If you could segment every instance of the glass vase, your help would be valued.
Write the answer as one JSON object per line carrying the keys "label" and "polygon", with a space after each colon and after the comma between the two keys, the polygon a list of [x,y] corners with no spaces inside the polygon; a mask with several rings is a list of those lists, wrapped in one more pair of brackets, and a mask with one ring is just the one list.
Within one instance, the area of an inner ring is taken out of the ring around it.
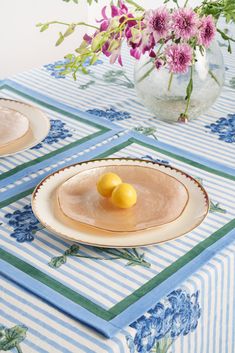
{"label": "glass vase", "polygon": [[[157,118],[165,121],[172,122],[181,121],[180,114],[185,112],[186,104],[186,91],[190,78],[190,70],[184,74],[174,74],[171,82],[171,76],[167,68],[163,67],[158,70],[157,69],[151,70],[153,64],[148,56],[143,56],[140,60],[136,62],[134,70],[134,78],[137,94],[145,107]],[[199,50],[196,53],[196,61],[193,73],[193,90],[187,114],[189,120],[197,118],[208,110],[220,94],[224,81],[225,72],[223,56],[218,44],[215,40],[210,47],[202,55]],[[152,72],[147,76],[148,71]]]}

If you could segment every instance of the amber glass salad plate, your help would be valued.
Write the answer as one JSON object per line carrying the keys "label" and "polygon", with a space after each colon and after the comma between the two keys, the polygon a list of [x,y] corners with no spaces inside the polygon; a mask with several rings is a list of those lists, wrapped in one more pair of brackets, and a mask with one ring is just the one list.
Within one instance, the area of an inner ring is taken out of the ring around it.
{"label": "amber glass salad plate", "polygon": [[50,129],[50,124],[49,120],[43,112],[39,109],[26,103],[10,99],[0,98],[0,157],[16,154],[17,153],[30,148],[42,141],[48,134]]}
{"label": "amber glass salad plate", "polygon": [[[181,171],[172,167],[143,160],[123,159],[104,159],[81,163],[67,167],[56,172],[46,178],[38,185],[33,194],[32,205],[35,215],[45,227],[62,237],[78,242],[105,247],[132,247],[149,245],[171,240],[189,232],[201,223],[207,214],[209,206],[208,195],[202,186],[193,178]],[[129,209],[121,209],[114,206],[108,198],[104,198],[97,192],[96,183],[100,176],[108,172],[117,173],[122,180],[133,185],[137,192],[137,203]]]}

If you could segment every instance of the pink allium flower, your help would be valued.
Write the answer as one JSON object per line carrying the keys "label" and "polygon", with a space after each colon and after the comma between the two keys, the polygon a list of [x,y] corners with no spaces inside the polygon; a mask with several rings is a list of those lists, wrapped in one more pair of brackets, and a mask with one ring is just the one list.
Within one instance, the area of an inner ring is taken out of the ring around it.
{"label": "pink allium flower", "polygon": [[186,73],[192,61],[192,48],[187,44],[172,44],[167,47],[165,51],[167,61],[170,72],[175,73]]}
{"label": "pink allium flower", "polygon": [[211,43],[214,38],[216,33],[216,29],[214,21],[212,16],[210,15],[208,16],[204,16],[201,20],[201,24],[199,28],[199,43],[207,48],[209,47]]}
{"label": "pink allium flower", "polygon": [[181,8],[175,10],[172,16],[172,28],[174,31],[177,38],[181,38],[187,40],[194,36],[197,32],[198,24],[198,18],[196,14],[192,9],[186,8]]}
{"label": "pink allium flower", "polygon": [[168,33],[170,28],[170,21],[171,17],[169,11],[164,7],[162,7],[155,10],[150,10],[146,12],[144,22],[149,32],[152,33],[156,42],[161,39],[167,36]]}

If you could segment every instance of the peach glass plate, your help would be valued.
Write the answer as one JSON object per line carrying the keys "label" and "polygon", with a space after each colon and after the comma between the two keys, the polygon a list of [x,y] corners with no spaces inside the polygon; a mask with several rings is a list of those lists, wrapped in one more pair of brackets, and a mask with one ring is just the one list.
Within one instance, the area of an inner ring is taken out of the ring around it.
{"label": "peach glass plate", "polygon": [[[70,218],[81,223],[108,231],[117,232],[129,231],[128,232],[138,231],[162,225],[170,222],[178,218],[183,211],[188,201],[188,194],[184,185],[177,179],[159,170],[149,167],[137,165],[136,166],[127,164],[117,165],[114,163],[107,166],[97,167],[92,167],[88,170],[80,172],[76,175],[66,181],[58,188],[57,195],[59,205],[62,212]],[[120,176],[123,182],[129,183],[134,186],[137,192],[137,203],[131,209],[121,209],[112,205],[111,200],[101,196],[97,191],[96,184],[100,176],[109,172],[115,173]]]}
{"label": "peach glass plate", "polygon": [[39,109],[26,103],[9,99],[0,98],[0,107],[11,109],[21,114],[27,118],[28,122],[28,128],[22,136],[3,146],[0,145],[0,158],[3,157],[21,152],[34,146],[40,142],[48,135],[50,128],[50,124],[49,120],[45,114]]}
{"label": "peach glass plate", "polygon": [[[209,201],[208,196],[205,190],[195,179],[181,171],[169,166],[164,165],[141,160],[121,159],[104,159],[81,163],[67,167],[56,172],[44,179],[36,188],[32,197],[32,207],[36,216],[42,224],[49,230],[64,238],[77,242],[95,246],[106,247],[134,247],[151,245],[171,240],[179,237],[191,231],[201,223],[207,215],[209,207]],[[89,225],[89,226],[70,218],[62,212],[61,207],[58,202],[58,191],[63,184],[71,178],[81,173],[89,171],[96,168],[104,168],[118,166],[139,167],[156,170],[176,179],[187,189],[188,201],[182,213],[174,220],[164,225],[137,231],[122,231],[116,232],[99,229]]]}
{"label": "peach glass plate", "polygon": [[22,137],[28,132],[29,128],[29,121],[26,116],[19,112],[9,108],[0,106],[0,148],[8,145],[14,142]]}

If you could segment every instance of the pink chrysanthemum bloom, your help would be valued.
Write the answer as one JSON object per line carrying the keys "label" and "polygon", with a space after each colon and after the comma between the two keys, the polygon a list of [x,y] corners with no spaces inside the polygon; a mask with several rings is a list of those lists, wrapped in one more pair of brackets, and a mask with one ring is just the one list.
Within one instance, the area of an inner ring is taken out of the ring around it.
{"label": "pink chrysanthemum bloom", "polygon": [[214,21],[212,16],[210,14],[209,16],[205,16],[201,19],[201,23],[199,29],[199,43],[207,48],[209,47],[216,34],[216,29]]}
{"label": "pink chrysanthemum bloom", "polygon": [[144,22],[146,26],[148,31],[153,34],[153,36],[156,42],[161,39],[167,36],[170,28],[170,21],[171,17],[169,11],[164,7],[162,7],[155,10],[150,10],[146,12]]}
{"label": "pink chrysanthemum bloom", "polygon": [[188,69],[188,68],[192,62],[192,48],[187,44],[172,44],[167,47],[165,51],[167,61],[170,72],[175,73],[186,73]]}
{"label": "pink chrysanthemum bloom", "polygon": [[182,8],[175,10],[173,14],[172,15],[172,28],[174,31],[177,38],[181,38],[185,40],[188,40],[196,34],[198,26],[198,18],[196,14],[192,9],[186,8]]}

